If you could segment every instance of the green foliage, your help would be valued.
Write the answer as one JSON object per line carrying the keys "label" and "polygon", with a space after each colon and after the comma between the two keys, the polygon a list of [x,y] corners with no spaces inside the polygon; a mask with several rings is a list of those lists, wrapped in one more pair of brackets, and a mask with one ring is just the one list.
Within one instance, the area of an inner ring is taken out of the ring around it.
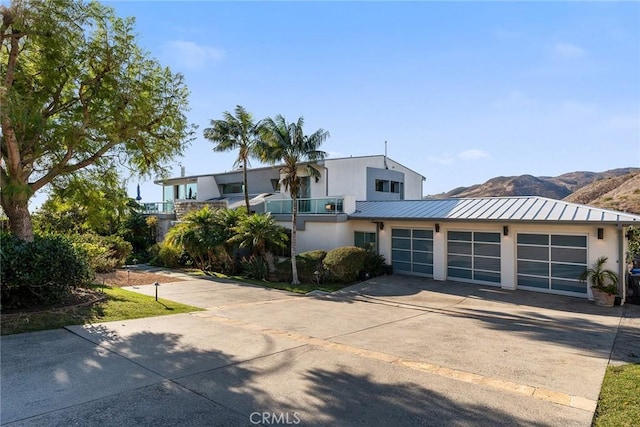
{"label": "green foliage", "polygon": [[640,363],[617,366],[608,366],[602,385],[599,398],[594,421],[592,425],[596,427],[608,427],[637,426],[640,419]]}
{"label": "green foliage", "polygon": [[259,135],[258,131],[259,127],[254,121],[252,115],[244,107],[237,105],[235,109],[235,116],[227,111],[223,113],[223,120],[210,120],[211,127],[204,130],[204,137],[210,141],[216,143],[214,147],[214,151],[221,152],[234,150],[238,149],[238,156],[234,166],[242,166],[243,172],[245,207],[248,213],[250,211],[250,206],[248,193],[247,170],[249,158],[253,157],[257,157],[256,147],[258,143]]}
{"label": "green foliage", "polygon": [[385,266],[385,260],[384,256],[377,254],[370,250],[366,250],[366,253],[363,265],[363,271],[367,273],[372,277],[379,276],[383,274]]}
{"label": "green foliage", "polygon": [[268,265],[265,260],[261,257],[252,255],[248,258],[243,258],[240,262],[243,276],[253,279],[260,280],[266,280],[269,275],[269,269]]}
{"label": "green foliage", "polygon": [[155,239],[157,222],[157,217],[153,216],[147,217],[132,209],[122,223],[118,234],[125,240],[130,243],[132,247],[132,251],[125,263],[130,264],[134,264],[134,259],[138,262],[145,262],[150,259],[149,248],[156,243]]}
{"label": "green foliage", "polygon": [[584,272],[579,276],[579,280],[589,282],[593,288],[601,290],[610,294],[617,294],[618,275],[614,271],[603,268],[609,258],[604,256],[597,259],[592,266],[586,268]]}
{"label": "green foliage", "polygon": [[151,247],[149,251],[151,256],[150,265],[159,266],[169,268],[177,268],[184,265],[181,262],[181,251],[176,247],[166,244],[160,243]]}
{"label": "green foliage", "polygon": [[170,229],[165,238],[164,244],[186,251],[199,269],[213,271],[233,271],[234,267],[233,258],[233,246],[227,242],[234,234],[234,229],[245,215],[246,211],[222,209],[218,210],[212,210],[205,206],[204,208],[196,211],[189,212],[180,223]]}
{"label": "green foliage", "polygon": [[237,244],[241,247],[249,247],[254,249],[259,256],[265,257],[267,247],[284,247],[288,238],[285,228],[277,224],[274,218],[268,213],[264,214],[257,214],[245,216],[240,219],[237,226],[232,229],[234,233],[227,241],[232,244]]}
{"label": "green foliage", "polygon": [[93,269],[97,272],[107,272],[124,265],[132,250],[131,244],[118,236],[102,236],[91,234],[70,235],[69,237],[75,247],[85,252]]}
{"label": "green foliage", "polygon": [[632,260],[640,257],[640,227],[629,226],[628,230],[628,234],[629,238],[628,243],[628,262],[634,261]]}
{"label": "green foliage", "polygon": [[87,324],[140,318],[199,311],[203,309],[162,299],[155,300],[152,296],[143,295],[120,288],[99,287],[105,301],[85,307],[79,307],[72,310],[59,310],[41,311],[34,313],[22,313],[18,316],[4,317],[0,326],[3,335],[61,328],[70,325]]}
{"label": "green foliage", "polygon": [[73,288],[89,284],[93,278],[93,273],[86,255],[83,251],[76,249],[69,239],[61,236],[35,236],[34,242],[25,242],[10,234],[1,234],[0,259],[2,267],[0,271],[0,288],[2,296],[2,308],[25,307],[41,304],[49,305],[61,301],[70,293]]}
{"label": "green foliage", "polygon": [[364,267],[364,262],[367,255],[364,249],[353,246],[346,246],[333,249],[329,251],[323,261],[323,266],[330,279],[342,283],[348,283],[356,281],[360,272]]}
{"label": "green foliage", "polygon": [[[300,281],[303,283],[316,284],[318,280],[322,281],[323,275],[323,267],[322,263],[328,252],[321,250],[315,250],[302,253],[296,256],[296,264]],[[276,271],[274,275],[276,280],[284,282],[292,282],[292,277],[291,262],[289,258],[276,264]],[[317,272],[319,276],[315,274]]]}
{"label": "green foliage", "polygon": [[115,234],[120,227],[123,220],[136,204],[132,205],[122,181],[115,168],[101,171],[94,168],[90,168],[67,176],[60,177],[53,182],[49,197],[33,217],[34,227],[35,232],[56,234],[89,233],[103,235]]}
{"label": "green foliage", "polygon": [[165,166],[183,152],[194,132],[185,115],[189,94],[182,76],[161,65],[137,44],[133,18],[119,18],[113,9],[96,2],[77,0],[54,0],[50,1],[14,1],[0,7],[2,17],[0,81],[4,82],[0,96],[0,113],[3,129],[1,141],[3,154],[1,203],[9,219],[10,226],[18,238],[29,240],[34,236],[27,207],[29,198],[37,191],[56,180],[92,166],[98,175],[117,166],[127,165],[132,173],[149,176],[162,172]]}
{"label": "green foliage", "polygon": [[[292,218],[291,252],[292,256],[292,284],[299,284],[297,267],[296,248],[296,235],[297,199],[300,194],[303,176],[320,177],[320,171],[313,167],[312,162],[324,159],[327,154],[320,150],[320,146],[329,136],[329,132],[320,128],[311,135],[304,135],[304,120],[301,116],[297,122],[288,123],[282,115],[277,115],[275,119],[267,118],[261,122],[259,131],[261,140],[255,151],[260,155],[261,160],[273,163],[281,163],[280,172],[283,177],[282,182],[284,189],[289,191],[293,201]],[[305,175],[300,176],[300,166],[306,162]]]}

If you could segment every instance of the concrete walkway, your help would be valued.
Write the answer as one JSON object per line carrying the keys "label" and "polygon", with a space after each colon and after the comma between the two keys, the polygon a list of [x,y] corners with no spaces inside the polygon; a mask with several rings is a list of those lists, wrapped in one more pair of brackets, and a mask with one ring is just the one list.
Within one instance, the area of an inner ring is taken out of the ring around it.
{"label": "concrete walkway", "polygon": [[[376,278],[329,296],[308,297],[254,286],[179,276],[186,281],[160,285],[160,297],[205,308],[202,312],[73,327],[58,330],[2,337],[2,386],[0,422],[4,425],[27,426],[48,425],[149,425],[166,426],[255,425],[461,425],[590,426],[607,363],[640,362],[640,306],[601,308],[580,299],[393,275]],[[131,290],[150,295],[155,294],[154,286],[142,286]]]}

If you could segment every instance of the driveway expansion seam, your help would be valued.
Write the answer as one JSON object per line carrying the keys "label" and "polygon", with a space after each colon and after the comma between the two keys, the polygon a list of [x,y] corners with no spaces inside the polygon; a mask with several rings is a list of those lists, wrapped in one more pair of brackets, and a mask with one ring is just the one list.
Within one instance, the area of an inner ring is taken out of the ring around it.
{"label": "driveway expansion seam", "polygon": [[544,388],[499,379],[470,372],[449,368],[435,364],[416,360],[404,359],[396,355],[374,351],[330,341],[298,333],[258,325],[235,319],[218,316],[210,312],[198,312],[191,315],[205,319],[269,335],[286,338],[322,348],[356,355],[358,356],[436,375],[449,379],[498,389],[504,391],[531,397],[540,400],[591,412],[595,412],[597,401],[586,398]]}

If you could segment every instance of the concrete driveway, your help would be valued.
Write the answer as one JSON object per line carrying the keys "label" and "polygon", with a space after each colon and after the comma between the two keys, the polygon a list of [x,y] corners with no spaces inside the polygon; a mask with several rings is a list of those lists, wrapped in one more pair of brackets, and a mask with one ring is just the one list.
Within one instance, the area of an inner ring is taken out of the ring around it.
{"label": "concrete driveway", "polygon": [[[582,299],[520,291],[510,292],[495,288],[393,275],[373,279],[329,296],[302,296],[258,287],[200,279],[161,285],[160,297],[206,308],[203,312],[65,328],[60,330],[1,337],[2,367],[1,424],[14,426],[87,425],[223,426],[234,425],[459,425],[590,426],[600,387],[619,330],[624,342],[613,356],[628,361],[640,361],[639,306],[600,308]],[[132,290],[151,295],[156,291],[151,285]]]}

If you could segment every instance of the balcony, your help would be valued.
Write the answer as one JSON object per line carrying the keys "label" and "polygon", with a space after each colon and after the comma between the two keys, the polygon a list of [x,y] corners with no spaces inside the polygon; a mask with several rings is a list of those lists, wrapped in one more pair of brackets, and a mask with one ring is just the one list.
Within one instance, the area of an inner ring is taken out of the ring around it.
{"label": "balcony", "polygon": [[173,202],[151,202],[147,203],[141,203],[142,209],[142,213],[146,215],[157,214],[174,214],[175,212],[174,206]]}
{"label": "balcony", "polygon": [[[340,197],[332,197],[332,198],[304,199],[297,199],[298,209],[298,213],[303,214],[330,214],[328,215],[344,213],[344,198]],[[292,214],[293,201],[289,199],[284,200],[267,200],[266,211],[270,212],[273,214]]]}

